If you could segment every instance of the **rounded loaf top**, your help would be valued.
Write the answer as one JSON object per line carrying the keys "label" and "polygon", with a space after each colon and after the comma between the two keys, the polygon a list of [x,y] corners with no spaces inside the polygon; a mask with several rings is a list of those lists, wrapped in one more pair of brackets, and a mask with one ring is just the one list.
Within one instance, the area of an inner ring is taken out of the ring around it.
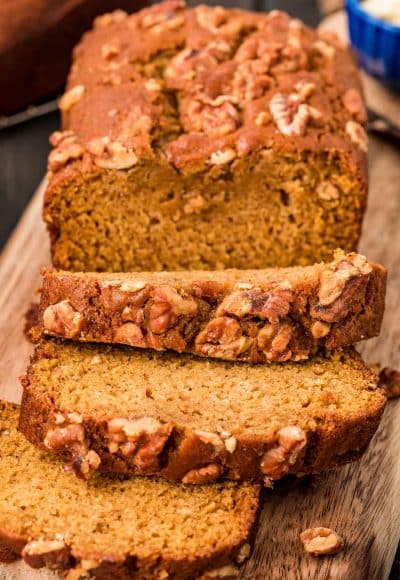
{"label": "rounded loaf top", "polygon": [[179,170],[191,171],[208,166],[227,164],[256,150],[273,148],[282,150],[339,149],[349,153],[359,165],[366,153],[365,112],[358,77],[352,58],[333,33],[315,31],[280,11],[263,14],[203,5],[188,9],[181,0],[169,0],[129,16],[121,10],[95,19],[94,29],[86,34],[76,49],[67,89],[60,102],[65,131],[52,138],[58,155],[50,156],[49,169],[55,173],[69,162],[90,156],[90,162],[103,169],[129,169],[145,158],[157,157],[167,161]]}

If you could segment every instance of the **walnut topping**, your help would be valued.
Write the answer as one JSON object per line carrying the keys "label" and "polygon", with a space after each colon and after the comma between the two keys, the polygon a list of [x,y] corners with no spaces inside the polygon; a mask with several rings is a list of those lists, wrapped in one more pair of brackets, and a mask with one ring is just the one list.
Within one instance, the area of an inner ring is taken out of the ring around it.
{"label": "walnut topping", "polygon": [[317,187],[316,191],[319,198],[324,201],[334,201],[339,199],[340,193],[337,187],[329,181],[322,181]]}
{"label": "walnut topping", "polygon": [[350,138],[353,143],[355,143],[365,154],[368,150],[368,137],[366,132],[364,128],[358,123],[354,121],[347,121],[345,129],[346,133]]}
{"label": "walnut topping", "polygon": [[217,136],[222,136],[235,131],[239,124],[239,114],[237,109],[231,100],[217,100],[206,102],[202,99],[191,99],[182,106],[181,118],[183,126],[187,131],[194,132],[203,132]]}
{"label": "walnut topping", "polygon": [[110,13],[107,13],[97,17],[94,22],[94,28],[104,28],[109,26],[113,24],[117,24],[126,20],[128,16],[127,12],[120,10],[116,10]]}
{"label": "walnut topping", "polygon": [[361,122],[365,121],[365,109],[363,101],[360,92],[354,88],[349,88],[344,94],[342,98],[344,106],[351,115],[357,120]]}
{"label": "walnut topping", "polygon": [[206,578],[230,578],[239,576],[239,572],[237,568],[230,564],[225,566],[224,566],[206,572],[205,575]]}
{"label": "walnut topping", "polygon": [[88,145],[88,149],[94,156],[94,161],[96,165],[104,169],[114,169],[118,170],[129,169],[137,163],[138,159],[133,149],[127,147],[118,141],[111,141],[106,137],[90,141]]}
{"label": "walnut topping", "polygon": [[312,49],[313,49],[326,59],[331,60],[334,58],[336,51],[335,47],[327,43],[326,41],[320,39],[315,41],[312,45]]}
{"label": "walnut topping", "polygon": [[384,367],[379,373],[379,381],[378,385],[385,390],[388,398],[394,398],[400,396],[400,371],[388,367]]}
{"label": "walnut topping", "polygon": [[312,336],[316,339],[319,339],[325,337],[330,331],[331,325],[320,321],[317,321],[312,324],[311,328],[311,332]]}
{"label": "walnut topping", "polygon": [[216,480],[220,475],[221,471],[220,467],[216,464],[211,463],[203,467],[197,469],[193,469],[186,473],[186,475],[182,478],[182,482],[186,484],[201,484],[210,483]]}
{"label": "walnut topping", "polygon": [[352,254],[347,257],[341,258],[342,254],[338,254],[339,258],[331,265],[326,268],[322,273],[320,279],[320,285],[318,295],[320,306],[329,306],[335,302],[342,294],[347,284],[352,278],[363,275],[369,275],[372,271],[372,267],[364,256],[357,254]]}
{"label": "walnut topping", "polygon": [[51,152],[48,159],[48,170],[51,172],[55,172],[67,165],[71,161],[79,159],[83,156],[84,150],[82,146],[78,141],[77,137],[70,131],[63,132],[54,132],[49,141],[53,144],[56,144],[54,149]]}
{"label": "walnut topping", "polygon": [[[116,453],[118,450],[123,456],[131,458],[133,464],[141,470],[153,469],[158,467],[158,459],[161,452],[163,451],[172,431],[172,426],[160,423],[158,420],[150,417],[144,417],[132,420],[121,418],[114,418],[108,422],[108,435],[110,442],[110,452]],[[119,447],[112,446],[113,443]]]}
{"label": "walnut topping", "polygon": [[145,86],[146,90],[150,91],[151,92],[156,92],[161,91],[161,84],[158,80],[154,78],[151,78],[146,81]]}
{"label": "walnut topping", "polygon": [[278,480],[289,472],[292,466],[296,463],[300,451],[305,447],[307,440],[306,435],[300,427],[294,426],[288,426],[280,429],[277,434],[277,446],[270,448],[263,456],[261,462],[261,471],[266,477],[266,483],[269,484],[271,480]]}
{"label": "walnut topping", "polygon": [[143,347],[147,345],[146,344],[143,333],[140,327],[136,324],[132,322],[126,322],[120,326],[115,330],[113,338],[118,343],[127,344],[131,346]]}
{"label": "walnut topping", "polygon": [[223,150],[219,150],[212,153],[210,158],[209,163],[213,165],[219,165],[228,163],[232,161],[236,156],[236,151],[230,148],[226,148]]}
{"label": "walnut topping", "polygon": [[31,567],[36,569],[46,566],[52,569],[60,569],[65,568],[69,565],[70,557],[70,551],[64,542],[59,540],[48,540],[41,539],[28,542],[23,549],[21,555],[25,562]]}
{"label": "walnut topping", "polygon": [[291,325],[285,323],[283,324],[268,324],[261,328],[257,336],[257,345],[260,351],[264,353],[267,359],[271,361],[282,362],[289,360],[292,355],[289,345],[293,335],[293,330]]}
{"label": "walnut topping", "polygon": [[168,1],[156,5],[147,11],[140,21],[143,28],[149,29],[154,33],[158,34],[168,29],[172,30],[183,25],[184,21],[184,16],[178,12],[186,5],[180,0],[166,0]]}
{"label": "walnut topping", "polygon": [[84,85],[79,84],[81,85],[77,85],[66,92],[61,98],[59,102],[59,107],[61,111],[66,112],[70,110],[82,97],[85,91]]}
{"label": "walnut topping", "polygon": [[295,135],[301,136],[305,134],[308,123],[319,124],[322,119],[322,115],[318,110],[311,106],[302,102],[302,98],[299,94],[293,93],[287,96],[277,92],[272,98],[269,105],[270,111],[275,122],[280,132],[284,135],[290,136]]}
{"label": "walnut topping", "polygon": [[267,74],[269,67],[267,63],[261,59],[240,62],[234,73],[232,83],[232,90],[234,96],[238,102],[244,102],[256,99],[262,97],[266,90],[270,87],[271,81],[271,77]]}
{"label": "walnut topping", "polygon": [[114,58],[120,54],[120,47],[118,44],[114,43],[105,43],[101,48],[101,54],[104,59],[109,60],[113,59]]}
{"label": "walnut topping", "polygon": [[241,546],[241,547],[235,559],[238,564],[241,564],[250,556],[251,548],[250,544],[246,543]]}
{"label": "walnut topping", "polygon": [[217,33],[219,28],[226,22],[227,16],[227,12],[222,6],[212,7],[202,5],[195,8],[196,18],[199,26],[208,30],[213,33]]}
{"label": "walnut topping", "polygon": [[254,340],[243,335],[241,327],[237,320],[226,316],[222,316],[211,320],[199,334],[196,340],[195,348],[196,352],[200,353],[207,356],[212,356],[224,358],[235,358],[252,347]]}
{"label": "walnut topping", "polygon": [[47,448],[57,450],[67,448],[71,445],[78,443],[79,444],[84,443],[85,439],[85,430],[82,425],[70,424],[70,425],[49,430],[46,435],[44,440],[44,444]]}
{"label": "walnut topping", "polygon": [[43,314],[43,320],[44,332],[50,334],[59,335],[65,338],[74,338],[80,334],[84,321],[84,316],[74,309],[68,300],[64,300],[46,308]]}
{"label": "walnut topping", "polygon": [[300,538],[306,552],[316,556],[323,555],[330,555],[338,553],[343,548],[343,540],[338,534],[329,528],[321,527],[317,527],[304,530],[300,535]]}
{"label": "walnut topping", "polygon": [[216,433],[207,431],[199,430],[195,430],[194,433],[203,443],[210,444],[212,445],[217,453],[220,453],[224,448],[224,442],[222,436]]}
{"label": "walnut topping", "polygon": [[283,284],[274,288],[269,291],[252,290],[233,292],[226,297],[216,311],[216,316],[221,316],[228,314],[241,318],[246,316],[257,317],[263,319],[267,319],[272,323],[278,322],[289,313],[290,305],[294,298],[293,293],[290,288],[290,284]]}
{"label": "walnut topping", "polygon": [[237,444],[237,439],[233,436],[227,437],[229,438],[224,439],[224,443],[227,451],[232,454],[236,450]]}

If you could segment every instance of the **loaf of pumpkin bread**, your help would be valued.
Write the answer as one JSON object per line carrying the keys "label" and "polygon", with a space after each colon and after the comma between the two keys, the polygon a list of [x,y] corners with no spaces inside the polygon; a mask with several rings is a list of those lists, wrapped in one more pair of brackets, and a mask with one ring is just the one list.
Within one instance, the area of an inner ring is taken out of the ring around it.
{"label": "loaf of pumpkin bread", "polygon": [[71,578],[133,579],[144,580],[164,579],[225,578],[237,575],[236,562],[241,563],[249,555],[250,547],[247,541],[257,514],[259,490],[257,485],[230,483],[190,488],[181,484],[174,484],[158,479],[103,477],[96,475],[88,482],[83,482],[65,472],[55,458],[32,447],[17,430],[18,409],[0,401],[0,561],[10,561],[20,556],[33,568],[47,566],[60,572],[72,569]]}
{"label": "loaf of pumpkin bread", "polygon": [[44,204],[44,217],[50,233],[53,264],[59,269],[79,271],[144,271],[267,267],[311,264],[329,258],[337,246],[348,252],[356,249],[367,195],[365,112],[357,70],[350,54],[334,34],[309,29],[302,23],[279,11],[263,14],[203,5],[187,9],[180,0],[170,0],[129,16],[119,14],[97,21],[93,30],[85,35],[75,52],[66,92],[60,102],[63,132],[56,132],[50,140],[54,148],[49,157],[49,181]]}
{"label": "loaf of pumpkin bread", "polygon": [[235,364],[185,355],[138,350],[132,348],[78,343],[48,339],[39,344],[23,381],[24,388],[19,428],[29,441],[42,448],[64,456],[68,461],[68,469],[83,477],[96,470],[145,475],[156,475],[190,484],[207,483],[221,479],[264,481],[268,486],[288,473],[299,475],[324,471],[358,457],[364,451],[377,427],[386,399],[382,389],[377,388],[377,376],[366,367],[357,353],[352,350],[315,357],[305,362],[264,365]]}
{"label": "loaf of pumpkin bread", "polygon": [[45,334],[87,342],[117,343],[160,350],[170,349],[229,360],[256,362],[299,360],[305,359],[320,346],[331,350],[343,347],[378,334],[384,310],[386,270],[357,254],[346,255],[338,251],[332,262],[303,267],[280,269],[207,271],[117,274],[97,273],[76,273],[43,269],[38,335]]}

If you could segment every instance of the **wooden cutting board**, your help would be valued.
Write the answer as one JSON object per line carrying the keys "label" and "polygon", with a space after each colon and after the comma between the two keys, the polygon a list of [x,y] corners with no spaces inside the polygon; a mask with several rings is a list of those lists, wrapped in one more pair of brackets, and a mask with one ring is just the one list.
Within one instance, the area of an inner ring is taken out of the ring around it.
{"label": "wooden cutting board", "polygon": [[[242,570],[241,578],[248,580],[311,580],[385,580],[389,574],[400,535],[400,399],[389,403],[379,430],[366,454],[361,461],[324,476],[311,487],[281,488],[273,492],[266,492],[253,554]],[[41,219],[41,202],[44,188],[39,188],[3,253],[0,263],[0,397],[18,402],[21,392],[18,377],[25,369],[32,348],[23,335],[24,315],[40,284],[39,267],[49,264],[48,240]],[[362,345],[361,349],[367,360],[393,366],[400,366],[400,153],[387,144],[373,140],[370,149],[371,183],[369,203],[360,250],[370,258],[386,265],[390,270],[386,312],[381,336]],[[299,532],[303,529],[320,525],[333,528],[345,539],[346,547],[338,556],[316,559],[304,554],[299,539]],[[0,566],[0,580],[54,578],[51,572],[35,572],[19,562],[8,566]]]}

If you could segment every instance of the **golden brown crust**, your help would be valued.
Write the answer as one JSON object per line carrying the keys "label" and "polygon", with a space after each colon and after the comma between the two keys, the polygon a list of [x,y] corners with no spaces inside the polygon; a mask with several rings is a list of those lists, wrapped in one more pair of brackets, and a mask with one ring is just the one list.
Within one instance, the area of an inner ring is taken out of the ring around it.
{"label": "golden brown crust", "polygon": [[[49,158],[49,186],[45,195],[44,216],[51,235],[53,260],[57,267],[91,269],[107,269],[100,259],[72,255],[59,238],[62,230],[67,237],[73,235],[61,218],[69,209],[63,205],[65,187],[77,186],[81,189],[114,171],[125,171],[127,191],[131,187],[129,175],[146,189],[146,176],[157,167],[163,174],[158,179],[179,180],[189,199],[171,218],[188,220],[177,232],[191,228],[190,215],[204,212],[217,201],[204,199],[201,184],[225,181],[223,195],[237,195],[235,184],[243,170],[234,173],[241,163],[256,173],[263,154],[301,158],[321,154],[328,170],[319,185],[314,209],[319,216],[324,203],[333,216],[324,220],[337,223],[335,206],[340,189],[329,181],[340,164],[339,176],[345,180],[343,196],[352,195],[352,228],[343,233],[345,250],[354,250],[358,240],[366,200],[367,182],[365,114],[358,75],[351,56],[334,35],[314,31],[279,11],[263,14],[203,6],[187,9],[179,0],[169,0],[129,17],[99,20],[76,49],[66,93],[61,101],[64,132],[55,134],[51,140],[54,148]],[[125,270],[137,267],[150,269],[151,259],[138,252],[133,263],[127,263]],[[226,251],[230,255],[213,259],[231,267],[243,267],[235,253]],[[185,269],[183,256],[178,261],[170,256],[168,268]],[[282,253],[288,252],[284,265],[297,262],[283,242]],[[260,208],[269,207],[268,195],[260,193]],[[249,254],[248,262],[258,268],[260,258]],[[315,247],[314,259],[325,255],[324,249]],[[304,196],[315,195],[310,191],[304,191]],[[264,256],[264,265],[272,257]],[[145,219],[138,229],[146,227]],[[283,231],[280,241],[287,236]]]}
{"label": "golden brown crust", "polygon": [[283,270],[269,270],[262,272],[231,271],[225,274],[194,272],[190,275],[169,273],[156,276],[144,273],[120,275],[71,274],[44,269],[39,318],[39,329],[45,334],[82,341],[125,344],[142,348],[169,349],[228,360],[238,360],[258,363],[305,359],[319,347],[325,347],[332,351],[378,334],[384,310],[386,270],[380,266],[369,262],[359,255],[346,255],[337,251],[333,262],[303,269]]}
{"label": "golden brown crust", "polygon": [[278,430],[267,431],[267,423],[264,432],[242,430],[236,433],[205,431],[183,423],[152,416],[144,410],[141,416],[124,418],[124,409],[117,414],[99,417],[94,413],[77,414],[75,408],[61,408],[56,395],[35,388],[35,363],[42,358],[57,359],[52,343],[44,341],[37,348],[26,376],[22,378],[24,390],[21,408],[19,430],[35,445],[63,456],[78,476],[85,477],[92,471],[87,465],[89,451],[99,459],[95,467],[105,471],[146,475],[159,475],[168,479],[194,483],[210,482],[222,478],[237,480],[264,481],[267,485],[289,473],[300,475],[327,470],[357,458],[363,453],[378,425],[386,400],[385,395],[376,387],[377,377],[366,367],[357,353],[350,353],[351,363],[359,372],[366,392],[371,390],[370,402],[356,412],[318,410],[299,427],[288,412],[287,423]]}

